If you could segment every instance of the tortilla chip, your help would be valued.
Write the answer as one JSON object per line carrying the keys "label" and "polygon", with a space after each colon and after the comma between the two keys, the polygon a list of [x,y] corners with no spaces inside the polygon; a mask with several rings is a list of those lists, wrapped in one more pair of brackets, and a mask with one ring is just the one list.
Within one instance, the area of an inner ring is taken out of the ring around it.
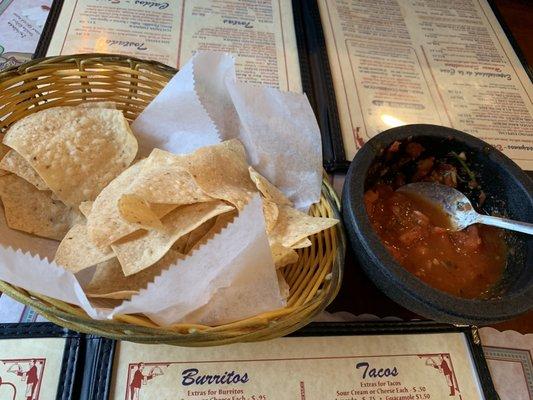
{"label": "tortilla chip", "polygon": [[121,111],[97,108],[69,107],[55,107],[32,114],[15,123],[8,131],[2,142],[18,152],[35,170],[49,187],[65,204],[76,207],[83,201],[94,200],[104,187],[131,164],[137,153],[138,145],[127,121]]}
{"label": "tortilla chip", "polygon": [[121,215],[126,221],[137,224],[146,229],[162,229],[163,226],[160,220],[150,207],[149,203],[138,196],[134,195],[122,195],[118,202],[118,208]]}
{"label": "tortilla chip", "polygon": [[137,224],[133,224],[121,218],[118,208],[118,201],[129,185],[140,171],[145,160],[142,160],[124,171],[107,186],[98,196],[93,203],[91,213],[87,219],[87,229],[90,240],[98,247],[105,247],[117,240],[140,229]]}
{"label": "tortilla chip", "polygon": [[[88,230],[91,240],[99,247],[106,246],[142,228],[141,224],[130,222],[122,218],[118,205],[119,199],[126,194],[136,195],[150,203],[150,207],[159,218],[163,217],[180,205],[184,205],[213,199],[199,190],[190,174],[183,170],[175,168],[170,172],[159,164],[148,159],[144,159],[130,167],[108,185],[98,196],[94,203],[91,215],[88,219]],[[182,179],[187,183],[171,182],[176,179]],[[168,171],[170,175],[165,175]]]}
{"label": "tortilla chip", "polygon": [[270,236],[271,240],[284,246],[289,248],[305,238],[333,226],[338,223],[338,220],[330,218],[312,217],[291,207],[283,205],[279,207],[279,213],[277,222]]}
{"label": "tortilla chip", "polygon": [[279,205],[285,205],[292,206],[293,204],[279,189],[272,184],[264,177],[257,172],[253,167],[249,167],[249,171],[250,177],[255,184],[257,188],[266,199],[275,203]]}
{"label": "tortilla chip", "polygon": [[198,185],[205,193],[213,198],[224,200],[234,205],[240,210],[248,203],[252,195],[257,191],[249,175],[245,149],[238,140],[234,139],[216,145],[203,147],[191,154],[180,156],[158,149],[153,150],[150,157],[160,163],[184,168],[190,173]]}
{"label": "tortilla chip", "polygon": [[[189,238],[192,232],[187,234],[186,234],[181,237],[172,245],[171,250],[173,250],[179,253],[184,255],[186,254],[186,250]],[[197,228],[198,229],[201,227]]]}
{"label": "tortilla chip", "polygon": [[123,272],[127,276],[137,273],[159,261],[179,238],[195,229],[206,221],[222,213],[230,211],[234,208],[221,201],[211,201],[213,202],[198,203],[180,207],[162,219],[163,226],[163,230],[156,230],[136,232],[111,245],[112,248],[122,266]]}
{"label": "tortilla chip", "polygon": [[279,213],[278,206],[273,202],[263,198],[263,211],[265,222],[266,230],[269,234],[274,228],[276,224],[278,217]]}
{"label": "tortilla chip", "polygon": [[86,223],[86,218],[79,210],[71,209],[70,208],[71,217],[70,219],[69,230],[75,226],[81,224],[85,225]]}
{"label": "tortilla chip", "polygon": [[10,174],[0,177],[0,197],[3,203],[7,223],[10,228],[30,233],[36,235],[60,241],[68,231],[73,220],[77,216],[66,205],[52,198],[52,193],[48,191],[40,191],[29,183],[15,175]]}
{"label": "tortilla chip", "polygon": [[54,261],[59,265],[74,273],[78,272],[84,269],[111,259],[115,257],[115,255],[110,248],[102,250],[93,245],[88,237],[86,224],[77,224],[70,229],[60,244],[56,252]]}
{"label": "tortilla chip", "polygon": [[90,101],[83,103],[77,105],[77,107],[82,108],[94,108],[107,109],[111,109],[116,110],[117,108],[116,103],[111,101],[105,101],[89,102]]}
{"label": "tortilla chip", "polygon": [[48,186],[27,161],[23,157],[13,150],[11,150],[0,160],[0,169],[10,172],[17,175],[33,185],[40,190],[49,190]]}
{"label": "tortilla chip", "polygon": [[[0,160],[2,160],[7,153],[11,150],[10,148],[1,143],[0,144]],[[9,172],[2,169],[1,164],[0,167],[0,176],[3,176],[9,174]],[[1,138],[4,135],[0,135]]]}
{"label": "tortilla chip", "polygon": [[292,249],[300,249],[308,247],[310,247],[312,244],[311,240],[308,238],[304,238],[291,246]]}
{"label": "tortilla chip", "polygon": [[159,219],[160,219],[178,207],[178,204],[153,204],[153,203],[149,205],[151,209]]}
{"label": "tortilla chip", "polygon": [[[0,143],[0,159],[4,157],[11,149],[7,146],[3,145],[5,144]],[[2,140],[4,135],[2,135],[0,134],[0,138],[1,136]]]}
{"label": "tortilla chip", "polygon": [[197,243],[206,235],[215,224],[218,217],[212,218],[208,220],[201,225],[197,228],[190,232],[187,236],[187,240],[183,249],[183,254],[188,254],[192,248],[194,248]]}
{"label": "tortilla chip", "polygon": [[87,218],[91,212],[93,204],[93,201],[87,201],[80,203],[79,209],[82,214]]}
{"label": "tortilla chip", "polygon": [[204,244],[209,240],[215,235],[221,232],[228,224],[232,222],[237,215],[237,211],[233,209],[233,211],[222,214],[216,217],[215,222],[211,228],[191,247],[187,249],[187,254]]}
{"label": "tortilla chip", "polygon": [[132,295],[137,294],[140,290],[144,288],[166,269],[176,262],[182,255],[177,252],[170,250],[162,259],[151,267],[140,272],[126,277],[123,273],[120,263],[115,259],[97,265],[95,272],[91,280],[84,288],[88,297],[100,298],[129,299]]}
{"label": "tortilla chip", "polygon": [[278,243],[272,241],[271,246],[271,251],[274,262],[276,268],[280,268],[288,265],[297,262],[299,257],[297,252],[290,248],[285,247]]}
{"label": "tortilla chip", "polygon": [[212,197],[207,195],[197,184],[195,180],[188,171],[179,166],[170,166],[161,164],[162,161],[149,156],[144,163],[141,171],[128,190],[128,194],[136,195],[150,203],[161,203],[183,205],[214,200]]}

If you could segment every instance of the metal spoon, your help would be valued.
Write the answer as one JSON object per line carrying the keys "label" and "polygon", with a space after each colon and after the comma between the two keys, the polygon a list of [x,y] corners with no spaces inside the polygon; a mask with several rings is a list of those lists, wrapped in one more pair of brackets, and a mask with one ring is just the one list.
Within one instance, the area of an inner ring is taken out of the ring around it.
{"label": "metal spoon", "polygon": [[448,186],[436,183],[428,182],[418,182],[402,186],[397,191],[420,197],[426,200],[442,210],[450,219],[450,226],[451,230],[461,230],[473,224],[478,223],[489,225],[533,235],[533,224],[480,214],[475,211],[470,201],[464,194],[457,190]]}

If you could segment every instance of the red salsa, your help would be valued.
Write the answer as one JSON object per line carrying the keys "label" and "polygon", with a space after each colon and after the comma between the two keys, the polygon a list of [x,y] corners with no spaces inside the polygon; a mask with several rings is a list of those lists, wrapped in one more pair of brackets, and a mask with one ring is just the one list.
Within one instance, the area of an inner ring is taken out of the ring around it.
{"label": "red salsa", "polygon": [[454,232],[447,230],[447,218],[441,211],[418,199],[395,191],[388,184],[378,184],[364,194],[365,206],[373,227],[393,257],[410,272],[431,286],[459,297],[468,298],[482,298],[500,279],[506,263],[507,249],[502,230],[495,228],[476,224],[462,231]]}

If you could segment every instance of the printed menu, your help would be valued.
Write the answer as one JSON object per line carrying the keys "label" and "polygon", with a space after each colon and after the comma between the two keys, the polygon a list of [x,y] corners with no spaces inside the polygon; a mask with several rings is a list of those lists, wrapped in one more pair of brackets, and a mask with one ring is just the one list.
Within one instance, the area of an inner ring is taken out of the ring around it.
{"label": "printed menu", "polygon": [[157,1],[133,0],[73,0],[64,2],[47,52],[48,56],[97,52],[121,54],[158,61],[174,67],[180,67],[198,50],[209,50],[229,52],[236,56],[237,78],[242,81],[266,85],[297,92],[302,90],[291,4],[291,0],[179,0]]}
{"label": "printed menu", "polygon": [[486,0],[385,0],[377,2],[370,0],[318,0],[335,92],[347,160],[351,160],[358,149],[369,139],[378,133],[391,127],[414,123],[426,123],[444,125],[470,133],[494,145],[525,169],[533,170],[533,85]]}
{"label": "printed menu", "polygon": [[0,0],[0,71],[20,64],[30,60],[35,50],[52,4],[52,0]]}
{"label": "printed menu", "polygon": [[110,398],[119,399],[241,400],[395,400],[482,399],[483,396],[464,333],[433,333],[422,334],[366,336],[288,337],[265,342],[240,344],[202,348],[187,348],[145,345],[126,342],[117,343]]}

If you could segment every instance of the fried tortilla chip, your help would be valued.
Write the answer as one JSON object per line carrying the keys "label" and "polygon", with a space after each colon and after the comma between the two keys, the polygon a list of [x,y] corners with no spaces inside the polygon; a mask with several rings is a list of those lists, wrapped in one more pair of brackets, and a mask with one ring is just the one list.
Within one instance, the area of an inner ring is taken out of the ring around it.
{"label": "fried tortilla chip", "polygon": [[151,203],[157,204],[158,203],[182,205],[214,200],[211,196],[207,195],[198,185],[195,180],[188,171],[179,166],[174,166],[162,165],[160,160],[148,157],[143,165],[142,169],[126,193],[135,195]]}
{"label": "fried tortilla chip", "polygon": [[298,253],[294,250],[290,248],[285,247],[280,244],[275,242],[271,242],[270,246],[272,255],[276,268],[280,268],[294,263],[298,261]]}
{"label": "fried tortilla chip", "polygon": [[140,171],[145,160],[141,160],[123,172],[108,185],[98,196],[95,200],[92,206],[91,213],[87,219],[87,228],[89,239],[98,247],[105,247],[117,240],[140,229],[140,226],[129,222],[120,217],[120,213],[118,209],[118,201],[127,189],[129,185]]}
{"label": "fried tortilla chip", "polygon": [[[186,234],[178,239],[173,245],[170,250],[173,250],[179,253],[184,255],[186,254],[186,250],[189,238],[192,232],[187,234]],[[198,229],[201,227],[197,228]]]}
{"label": "fried tortilla chip", "polygon": [[221,201],[212,201],[210,202],[198,203],[180,207],[162,219],[163,226],[163,230],[140,231],[132,234],[111,245],[112,248],[122,266],[123,272],[127,276],[137,273],[149,267],[162,258],[179,238],[195,229],[206,221],[218,215],[232,210],[234,208]]}
{"label": "fried tortilla chip", "polygon": [[276,224],[278,217],[279,213],[278,206],[273,202],[263,198],[263,211],[267,233],[270,233],[274,228]]}
{"label": "fried tortilla chip", "polygon": [[[98,196],[94,203],[91,215],[88,219],[88,230],[91,240],[99,247],[106,246],[142,228],[141,224],[128,221],[121,216],[118,204],[120,198],[126,194],[135,195],[150,203],[150,207],[159,219],[177,207],[202,201],[214,200],[200,191],[189,173],[180,168],[175,168],[170,172],[166,166],[145,159],[130,167],[108,185]],[[183,182],[172,182],[181,178]]]}
{"label": "fried tortilla chip", "polygon": [[81,224],[85,225],[86,223],[86,218],[79,210],[71,209],[70,208],[71,217],[70,219],[69,230],[75,226]]}
{"label": "fried tortilla chip", "polygon": [[264,177],[257,172],[253,167],[249,167],[249,171],[250,177],[255,184],[257,188],[266,199],[279,205],[284,205],[293,206],[292,202],[276,187],[272,184]]}
{"label": "fried tortilla chip", "polygon": [[[5,156],[11,149],[3,144],[1,142],[0,145],[0,160],[2,160]],[[3,169],[2,168],[0,164],[0,176],[3,176],[9,174],[9,172]],[[0,135],[0,138],[4,136],[2,135]]]}
{"label": "fried tortilla chip", "polygon": [[305,238],[297,242],[290,247],[293,249],[300,249],[308,247],[310,247],[312,244],[311,240],[309,238]]}
{"label": "fried tortilla chip", "polygon": [[166,269],[175,263],[182,255],[177,252],[170,250],[161,260],[152,266],[138,273],[128,276],[124,276],[120,263],[115,259],[103,263],[96,266],[95,272],[91,280],[84,288],[88,297],[97,298],[128,299],[133,295],[137,293],[144,288]]}
{"label": "fried tortilla chip", "polygon": [[84,218],[88,218],[89,214],[90,214],[92,209],[93,201],[86,201],[81,203],[80,204],[79,209],[81,213],[86,217]]}
{"label": "fried tortilla chip", "polygon": [[4,207],[7,223],[10,228],[30,233],[35,235],[60,241],[65,235],[69,229],[74,219],[77,218],[76,213],[59,201],[53,199],[51,191],[41,191],[23,179],[11,174],[0,177],[0,194]]}
{"label": "fried tortilla chip", "polygon": [[157,204],[151,203],[150,206],[151,209],[160,220],[163,217],[168,214],[179,206],[178,204]]}
{"label": "fried tortilla chip", "polygon": [[288,248],[291,247],[303,239],[314,234],[331,227],[338,223],[338,219],[313,217],[288,206],[280,206],[278,218],[277,222],[269,237],[272,241],[280,244]]}
{"label": "fried tortilla chip", "polygon": [[197,243],[206,235],[215,224],[218,217],[209,219],[197,228],[192,231],[187,235],[187,239],[184,247],[183,248],[183,254],[188,254],[192,248],[194,248]]}
{"label": "fried tortilla chip", "polygon": [[[3,145],[5,144],[0,143],[0,159],[4,157],[11,149],[7,146]],[[4,135],[0,134],[0,138],[4,139],[3,138]]]}
{"label": "fried tortilla chip", "polygon": [[121,111],[98,108],[68,107],[55,107],[32,114],[15,123],[8,131],[3,140],[4,144],[15,150],[31,165],[46,184],[65,204],[76,207],[83,201],[94,200],[104,187],[129,166],[136,156],[138,143]]}
{"label": "fried tortilla chip", "polygon": [[77,224],[69,230],[61,242],[56,252],[54,261],[59,265],[74,273],[78,272],[84,269],[111,259],[116,257],[111,248],[102,250],[93,245],[88,237],[86,224]]}
{"label": "fried tortilla chip", "polygon": [[158,163],[182,167],[190,173],[198,185],[205,193],[213,198],[224,200],[234,205],[240,210],[247,204],[251,197],[257,190],[249,176],[245,150],[239,140],[233,139],[216,145],[203,147],[191,154],[180,156],[155,148],[149,156]]}
{"label": "fried tortilla chip", "polygon": [[107,109],[111,109],[116,110],[117,108],[116,103],[111,101],[98,101],[96,102],[88,102],[82,103],[77,105],[77,107],[82,108],[94,108]]}
{"label": "fried tortilla chip", "polygon": [[0,161],[0,169],[13,173],[22,178],[33,185],[40,190],[49,190],[46,184],[43,180],[26,160],[16,152],[14,150],[10,150]]}
{"label": "fried tortilla chip", "polygon": [[187,249],[187,254],[193,250],[204,244],[209,240],[215,235],[221,232],[228,224],[232,222],[237,215],[237,211],[233,209],[233,211],[222,214],[216,217],[215,222],[211,228],[191,247]]}
{"label": "fried tortilla chip", "polygon": [[118,202],[118,207],[120,214],[126,221],[137,224],[146,229],[162,229],[163,226],[160,220],[151,208],[149,203],[145,200],[135,195],[122,195]]}

